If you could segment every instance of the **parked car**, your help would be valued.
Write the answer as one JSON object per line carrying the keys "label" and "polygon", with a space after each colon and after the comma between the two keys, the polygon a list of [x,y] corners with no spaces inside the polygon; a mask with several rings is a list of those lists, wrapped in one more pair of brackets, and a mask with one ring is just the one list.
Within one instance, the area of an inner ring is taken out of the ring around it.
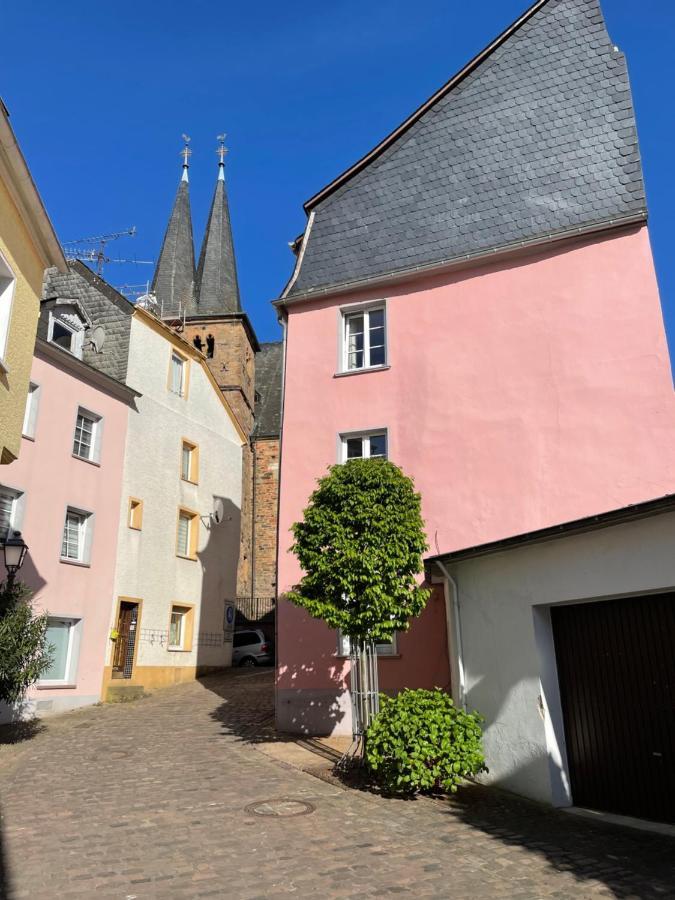
{"label": "parked car", "polygon": [[232,666],[266,666],[273,665],[274,659],[273,646],[267,639],[263,631],[255,628],[235,630],[233,638],[233,645]]}

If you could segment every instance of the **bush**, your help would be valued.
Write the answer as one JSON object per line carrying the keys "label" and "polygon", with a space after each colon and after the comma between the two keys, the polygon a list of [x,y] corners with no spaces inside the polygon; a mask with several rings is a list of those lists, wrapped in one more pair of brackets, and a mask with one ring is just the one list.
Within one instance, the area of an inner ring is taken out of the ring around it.
{"label": "bush", "polygon": [[433,691],[406,689],[393,698],[382,695],[380,711],[368,729],[365,750],[366,765],[377,782],[388,791],[408,793],[437,789],[453,792],[464,777],[486,771],[482,747],[481,716],[477,713],[468,713],[456,707],[448,694],[437,688]]}
{"label": "bush", "polygon": [[51,653],[46,641],[47,615],[43,613],[37,616],[33,615],[28,588],[20,582],[10,583],[6,581],[0,585],[0,700],[10,704],[22,701],[28,689],[50,665]]}

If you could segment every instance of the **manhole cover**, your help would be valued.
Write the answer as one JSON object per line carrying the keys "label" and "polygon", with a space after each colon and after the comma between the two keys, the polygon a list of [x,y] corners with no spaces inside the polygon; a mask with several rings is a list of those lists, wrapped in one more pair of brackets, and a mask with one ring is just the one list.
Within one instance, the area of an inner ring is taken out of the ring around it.
{"label": "manhole cover", "polygon": [[252,815],[275,817],[291,817],[311,814],[315,811],[315,807],[309,802],[284,798],[278,799],[271,799],[250,804],[245,807],[245,812]]}

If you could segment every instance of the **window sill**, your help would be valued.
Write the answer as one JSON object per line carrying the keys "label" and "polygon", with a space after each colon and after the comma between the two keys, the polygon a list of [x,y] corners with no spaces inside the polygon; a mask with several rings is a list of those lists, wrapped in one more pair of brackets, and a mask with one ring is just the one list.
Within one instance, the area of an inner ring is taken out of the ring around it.
{"label": "window sill", "polygon": [[70,565],[78,567],[87,568],[91,568],[91,563],[83,561],[64,558],[62,556],[59,561],[63,564]]}
{"label": "window sill", "polygon": [[191,652],[191,648],[186,648],[167,646],[167,651],[172,652],[184,653],[188,653]]}
{"label": "window sill", "polygon": [[181,554],[177,553],[175,554],[177,558],[182,559],[189,561],[197,561],[197,556],[188,556]]}
{"label": "window sill", "polygon": [[142,530],[142,527],[134,526],[130,525],[128,526],[129,530],[133,530],[139,532],[143,531]]}
{"label": "window sill", "polygon": [[42,691],[43,690],[72,689],[76,689],[78,685],[74,683],[58,682],[45,682],[36,684],[36,690]]}
{"label": "window sill", "polygon": [[195,480],[181,476],[181,481],[185,483],[193,485],[198,486],[199,482]]}
{"label": "window sill", "polygon": [[387,370],[392,367],[388,364],[365,367],[337,372],[332,376],[335,378],[339,378],[374,372]]}
{"label": "window sill", "polygon": [[35,436],[33,435],[26,434],[22,434],[22,438],[29,441],[34,442],[35,442]]}
{"label": "window sill", "polygon": [[80,461],[96,467],[100,468],[101,464],[100,462],[92,459],[88,459],[80,456],[75,453],[71,454],[72,458],[76,459]]}

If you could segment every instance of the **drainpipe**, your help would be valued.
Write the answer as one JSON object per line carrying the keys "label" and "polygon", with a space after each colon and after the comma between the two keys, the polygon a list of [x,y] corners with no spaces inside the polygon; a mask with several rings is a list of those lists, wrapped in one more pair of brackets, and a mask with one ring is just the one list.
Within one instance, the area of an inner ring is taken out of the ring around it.
{"label": "drainpipe", "polygon": [[[439,559],[435,560],[444,577],[444,591],[446,606],[446,617],[448,624],[448,647],[451,659],[452,653],[452,640],[450,636],[450,619],[454,624],[454,642],[456,650],[459,681],[459,698],[461,707],[466,711],[466,696],[465,675],[463,659],[463,651],[459,604],[459,590],[456,580]],[[452,585],[452,614],[451,612],[448,585]]]}

